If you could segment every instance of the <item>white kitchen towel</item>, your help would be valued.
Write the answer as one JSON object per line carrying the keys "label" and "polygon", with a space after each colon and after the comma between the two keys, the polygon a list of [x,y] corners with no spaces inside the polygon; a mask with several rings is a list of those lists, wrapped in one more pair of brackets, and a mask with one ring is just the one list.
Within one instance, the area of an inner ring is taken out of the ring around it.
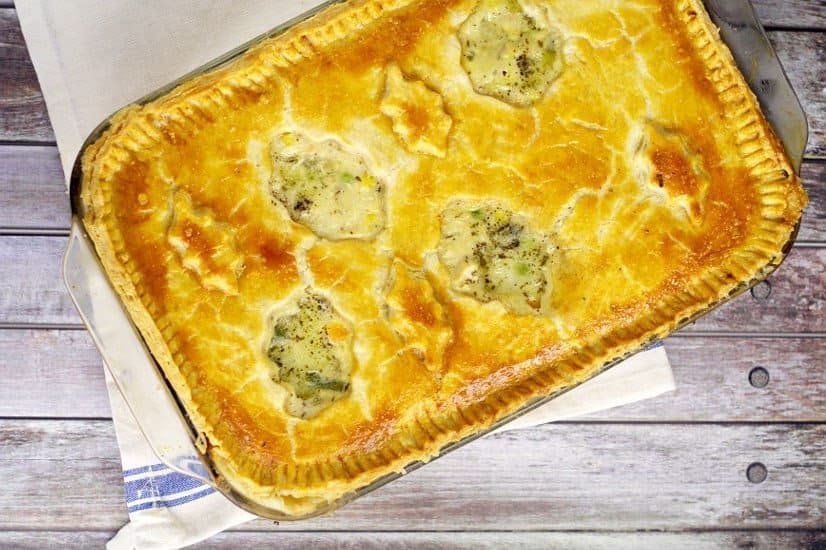
{"label": "white kitchen towel", "polygon": [[[67,180],[76,155],[87,135],[107,116],[124,105],[318,4],[318,0],[149,0],[15,0],[19,19],[45,98]],[[123,399],[107,375],[113,418],[123,463],[126,498],[130,521],[107,546],[113,549],[144,548],[175,548],[191,544],[252,518],[214,490],[168,468],[153,453]],[[674,389],[674,379],[663,348],[658,346],[637,355],[587,383],[508,425],[505,429],[525,427],[584,414],[648,398]]]}

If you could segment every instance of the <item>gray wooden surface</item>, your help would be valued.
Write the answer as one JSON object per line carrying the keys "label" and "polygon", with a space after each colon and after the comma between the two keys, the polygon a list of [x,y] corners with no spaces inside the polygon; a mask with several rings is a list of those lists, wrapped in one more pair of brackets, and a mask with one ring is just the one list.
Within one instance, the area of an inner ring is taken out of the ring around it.
{"label": "gray wooden surface", "polygon": [[[307,548],[449,547],[456,548],[826,548],[826,242],[826,3],[821,0],[755,0],[755,5],[809,115],[811,133],[802,175],[811,200],[795,250],[762,291],[742,296],[666,341],[679,389],[671,394],[568,422],[494,436],[468,446],[327,517],[293,525],[254,521],[199,545],[204,548]],[[52,131],[11,0],[0,1],[0,421],[0,548],[99,547],[126,521],[120,466],[99,359],[62,285],[58,269],[69,226],[69,209]],[[745,471],[755,461],[764,464],[769,474],[761,484],[750,483]],[[767,386],[753,387],[748,374],[760,366],[770,374]]]}

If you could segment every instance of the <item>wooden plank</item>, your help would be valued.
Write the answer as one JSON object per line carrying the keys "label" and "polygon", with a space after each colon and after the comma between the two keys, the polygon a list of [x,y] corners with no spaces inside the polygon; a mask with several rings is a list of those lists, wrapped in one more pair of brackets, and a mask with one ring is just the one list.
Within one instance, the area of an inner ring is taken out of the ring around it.
{"label": "wooden plank", "polygon": [[[671,337],[664,344],[673,368],[677,389],[673,392],[647,400],[591,415],[581,420],[689,422],[729,422],[733,421],[754,422],[797,421],[826,422],[826,394],[822,391],[826,384],[826,339],[769,338],[712,338],[710,337]],[[763,367],[769,373],[769,382],[763,387],[754,387],[749,381],[749,373],[756,367]]]}
{"label": "wooden plank", "polygon": [[11,9],[0,9],[0,140],[29,141],[54,141],[54,137],[38,81],[23,39],[15,11]]}
{"label": "wooden plank", "polygon": [[[784,333],[801,332],[826,332],[826,248],[794,248],[785,261],[769,279],[753,292],[746,292],[702,318],[683,331],[759,331]],[[770,288],[768,297],[763,297]]]}
{"label": "wooden plank", "polygon": [[[111,421],[0,421],[0,478],[6,483],[17,479],[29,485],[24,493],[12,494],[8,484],[0,497],[0,530],[53,528],[60,529],[116,529],[128,521],[125,504],[121,465],[113,427]],[[31,521],[20,517],[22,513],[33,514]],[[34,516],[40,516],[40,522],[34,521]]]}
{"label": "wooden plank", "polygon": [[80,324],[80,320],[63,283],[62,276],[62,254],[68,240],[64,237],[7,237],[0,237],[0,323],[33,323]]}
{"label": "wooden plank", "polygon": [[[240,526],[242,530],[313,531],[344,530],[399,531],[551,530],[817,529],[823,527],[826,502],[826,425],[802,424],[753,425],[563,424],[497,435],[479,440],[323,518],[277,525],[261,520]],[[0,530],[41,529],[114,530],[125,522],[120,469],[111,423],[104,421],[60,421],[0,420],[0,479],[4,479],[4,491],[0,492]],[[769,475],[761,485],[748,482],[745,471],[755,460],[765,464]]]}
{"label": "wooden plank", "polygon": [[70,224],[70,211],[68,198],[57,148],[53,146],[0,146],[0,230],[38,229],[67,230]]}
{"label": "wooden plank", "polygon": [[[14,531],[0,532],[0,548],[12,548],[18,550],[39,550],[47,548],[59,548],[63,550],[84,550],[92,548],[104,548],[107,541],[113,536],[114,532],[51,531],[45,530],[35,531]],[[46,530],[50,526],[45,526]]]}
{"label": "wooden plank", "polygon": [[[56,146],[4,146],[0,145],[0,229],[30,229],[69,230],[69,203]],[[813,242],[826,242],[826,162],[806,161],[802,167],[801,176],[810,198],[810,203],[803,220],[798,240]]]}
{"label": "wooden plank", "polygon": [[110,409],[104,379],[102,361],[87,332],[79,330],[0,330],[0,378],[4,381],[0,388],[0,417],[51,417],[55,418],[110,417]]}
{"label": "wooden plank", "polygon": [[823,92],[823,84],[826,80],[826,32],[796,32],[770,31],[768,35],[788,76],[790,81],[800,100],[807,115],[810,133],[806,153],[807,157],[826,158],[826,96]]}
{"label": "wooden plank", "polygon": [[[637,550],[660,550],[664,548],[679,548],[685,550],[728,550],[732,548],[747,548],[753,550],[774,550],[780,548],[806,548],[815,549],[826,544],[826,535],[817,531],[762,532],[641,533],[627,532],[593,533],[565,532],[372,532],[225,532],[190,547],[194,550],[223,550],[229,548],[244,548],[248,550],[269,549],[275,546],[282,550],[327,549],[377,549],[392,548],[398,550],[433,548],[456,550],[496,550],[501,548],[540,549],[554,548],[572,550],[614,550],[618,548],[633,548]],[[0,531],[0,547],[22,550],[40,550],[44,548],[79,549],[102,548],[114,533],[107,532],[47,531]]]}
{"label": "wooden plank", "polygon": [[[772,284],[771,296],[764,300],[757,300],[746,293],[700,320],[686,331],[782,332],[787,333],[826,332],[826,248],[795,248],[787,260],[770,279]],[[81,324],[64,286],[61,277],[61,258],[66,242],[66,237],[0,236],[0,323]]]}
{"label": "wooden plank", "polygon": [[[15,12],[9,9],[0,9],[0,140],[50,141],[54,138],[36,78],[23,42]],[[818,83],[822,81],[826,63],[823,55],[825,39],[823,33],[791,31],[770,31],[769,35],[809,114],[812,131],[808,151],[812,156],[824,157],[826,153],[826,104]],[[776,15],[778,21],[788,21],[789,15],[801,15],[801,20],[818,25],[806,13],[819,13],[823,9],[802,2],[794,8],[777,8],[781,3],[771,5],[766,1],[760,6],[762,21],[771,26]],[[818,20],[824,19],[821,12]]]}
{"label": "wooden plank", "polygon": [[801,241],[813,241],[822,242],[826,241],[826,162],[806,161],[801,168],[801,179],[809,197],[809,204],[804,213],[798,238]]}
{"label": "wooden plank", "polygon": [[[826,422],[826,395],[822,390],[826,385],[826,346],[824,340],[808,338],[765,338],[749,339],[687,336],[666,340],[666,349],[672,364],[677,385],[676,391],[655,398],[588,416],[577,421],[733,422],[772,422],[787,421]],[[0,379],[5,381],[0,387],[0,417],[109,418],[110,411],[103,378],[103,367],[97,351],[85,331],[37,330],[0,330]],[[770,375],[766,387],[756,388],[749,383],[749,372],[756,367],[764,367]]]}
{"label": "wooden plank", "polygon": [[[69,203],[56,146],[4,146],[0,145],[0,229],[56,229],[69,231]],[[803,219],[798,240],[812,242],[826,242],[826,162],[808,160],[802,166],[801,177],[809,196],[810,202]]]}
{"label": "wooden plank", "polygon": [[752,0],[755,9],[764,26],[772,28],[797,29],[817,29],[822,30],[826,29],[826,12],[821,0],[795,0],[791,1],[779,0]]}
{"label": "wooden plank", "polygon": [[550,532],[424,533],[301,533],[232,532],[221,534],[197,546],[196,548],[220,550],[231,546],[255,549],[271,548],[274,543],[281,549],[330,548],[376,549],[387,548],[403,549],[431,548],[497,550],[503,548],[535,549],[610,550],[629,548],[640,550],[661,550],[665,548],[679,548],[685,550],[693,550],[742,548],[774,550],[778,548],[818,548],[815,544],[826,544],[826,537],[816,532],[662,533],[568,533]]}

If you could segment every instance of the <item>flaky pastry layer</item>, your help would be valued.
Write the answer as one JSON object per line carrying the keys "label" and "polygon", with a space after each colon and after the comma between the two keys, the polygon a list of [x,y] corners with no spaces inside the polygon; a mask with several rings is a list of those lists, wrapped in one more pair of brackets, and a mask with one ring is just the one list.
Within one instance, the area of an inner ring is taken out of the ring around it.
{"label": "flaky pastry layer", "polygon": [[[447,444],[483,429],[534,399],[587,379],[605,365],[674,330],[678,325],[778,266],[807,200],[798,179],[699,0],[501,0],[356,0],[337,5],[253,49],[226,67],[191,80],[150,104],[126,108],[83,156],[84,223],[115,288],[202,438],[220,477],[252,501],[294,516],[305,515],[414,461],[428,461]],[[276,353],[291,354],[280,333],[307,294],[333,311],[348,347],[347,383],[322,386],[331,397],[303,417],[285,404],[297,398]],[[475,35],[480,9],[503,10],[539,45],[499,68],[476,74],[488,35]],[[302,181],[310,168],[293,169],[294,158],[313,159],[316,152],[347,171],[335,192],[342,202],[310,214],[329,190]],[[526,280],[514,291],[497,270],[505,264]],[[489,232],[490,243],[454,242],[460,232]],[[506,71],[519,69],[518,91]],[[350,193],[354,173],[365,187]],[[316,200],[294,198],[311,190]]]}

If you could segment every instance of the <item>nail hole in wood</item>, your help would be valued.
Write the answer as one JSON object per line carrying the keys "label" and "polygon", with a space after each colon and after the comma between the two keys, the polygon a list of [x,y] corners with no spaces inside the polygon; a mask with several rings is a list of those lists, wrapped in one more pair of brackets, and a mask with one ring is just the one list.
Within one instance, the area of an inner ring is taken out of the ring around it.
{"label": "nail hole in wood", "polygon": [[770,378],[768,371],[762,367],[755,367],[749,372],[748,377],[749,382],[753,387],[758,388],[762,388],[766,387],[769,382]]}
{"label": "nail hole in wood", "polygon": [[771,294],[772,288],[770,281],[763,281],[751,288],[751,294],[754,299],[759,300],[764,300],[768,299]]}
{"label": "nail hole in wood", "polygon": [[766,480],[767,476],[767,469],[763,463],[756,462],[749,465],[746,472],[747,477],[750,482],[755,484],[759,484]]}

